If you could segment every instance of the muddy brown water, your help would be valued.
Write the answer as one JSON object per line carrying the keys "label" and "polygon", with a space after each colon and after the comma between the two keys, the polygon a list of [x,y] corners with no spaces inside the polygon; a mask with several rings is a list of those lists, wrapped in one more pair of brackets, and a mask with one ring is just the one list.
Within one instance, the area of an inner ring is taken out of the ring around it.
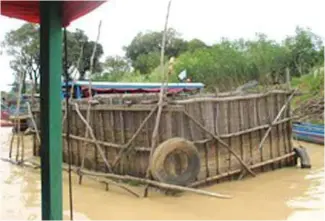
{"label": "muddy brown water", "polygon": [[[308,149],[312,162],[312,169],[286,168],[261,174],[254,178],[247,178],[241,181],[226,182],[208,187],[203,189],[233,195],[234,199],[219,199],[187,193],[177,197],[166,196],[155,192],[150,192],[150,198],[138,198],[111,186],[109,191],[105,191],[105,185],[85,178],[83,185],[78,185],[78,177],[73,176],[73,189],[74,215],[76,220],[138,219],[216,219],[229,220],[233,219],[260,220],[324,220],[324,146],[300,142]],[[0,203],[1,219],[12,220],[41,220],[40,172],[31,168],[22,168],[0,160],[0,172],[1,198]],[[0,128],[1,157],[8,157],[8,150],[11,128]],[[63,172],[63,190],[64,218],[69,220],[68,176],[66,172]],[[132,187],[135,191],[142,193],[143,189],[139,187]]]}

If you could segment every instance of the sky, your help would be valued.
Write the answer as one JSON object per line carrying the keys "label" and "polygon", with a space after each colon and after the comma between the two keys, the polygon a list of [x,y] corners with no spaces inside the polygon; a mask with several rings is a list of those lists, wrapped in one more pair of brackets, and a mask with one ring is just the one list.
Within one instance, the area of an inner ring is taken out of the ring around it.
{"label": "sky", "polygon": [[[320,36],[324,39],[325,35],[325,28],[324,24],[325,18],[323,7],[325,0],[319,0],[221,0],[172,0],[172,2],[168,26],[174,28],[180,33],[184,39],[189,40],[195,38],[201,39],[208,44],[212,44],[224,37],[231,39],[242,38],[254,38],[256,32],[264,33],[271,38],[275,40],[280,41],[289,35],[293,35],[296,26],[309,27],[312,31]],[[163,31],[168,0],[108,0],[107,2],[89,14],[73,22],[68,28],[68,30],[73,30],[77,28],[84,30],[91,40],[96,40],[98,22],[102,20],[101,34],[99,42],[103,45],[104,52],[104,56],[111,55],[124,55],[122,47],[129,44],[135,35],[141,31]],[[10,57],[3,53],[0,56],[0,65],[3,78],[0,80],[0,90],[9,90],[8,84],[13,82],[12,72],[9,66]],[[0,42],[4,39],[5,34],[11,30],[19,28],[24,22],[19,20],[8,18],[0,15]]]}

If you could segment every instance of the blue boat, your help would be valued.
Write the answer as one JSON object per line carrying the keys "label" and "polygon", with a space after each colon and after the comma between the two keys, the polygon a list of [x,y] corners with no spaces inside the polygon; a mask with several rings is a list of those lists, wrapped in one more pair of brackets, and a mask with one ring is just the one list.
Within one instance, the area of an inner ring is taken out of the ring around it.
{"label": "blue boat", "polygon": [[[131,83],[125,82],[127,83],[111,82],[92,82],[91,84],[92,94],[106,93],[104,94],[113,93],[159,93],[162,83]],[[204,88],[204,84],[200,83],[168,83],[167,91],[171,93],[194,91]],[[74,87],[74,98],[79,98],[88,97],[89,81],[76,81],[73,83]],[[66,83],[62,81],[62,99],[65,95],[65,89]],[[71,86],[73,82],[69,82],[68,85]]]}
{"label": "blue boat", "polygon": [[324,125],[319,125],[308,123],[293,123],[293,137],[296,139],[309,142],[320,144],[324,144]]}

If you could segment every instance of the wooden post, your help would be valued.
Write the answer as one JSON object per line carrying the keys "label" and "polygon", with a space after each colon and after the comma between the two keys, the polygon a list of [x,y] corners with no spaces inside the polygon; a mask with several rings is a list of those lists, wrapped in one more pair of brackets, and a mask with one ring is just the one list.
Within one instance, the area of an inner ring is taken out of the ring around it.
{"label": "wooden post", "polygon": [[40,1],[40,62],[40,93],[42,98],[40,103],[41,129],[41,166],[42,216],[42,220],[62,220],[63,211],[62,210],[62,123],[61,96],[60,98],[61,86],[62,60],[62,47],[61,12],[62,2]]}
{"label": "wooden post", "polygon": [[288,68],[286,68],[286,79],[287,89],[290,90],[291,90],[291,84],[290,69]]}

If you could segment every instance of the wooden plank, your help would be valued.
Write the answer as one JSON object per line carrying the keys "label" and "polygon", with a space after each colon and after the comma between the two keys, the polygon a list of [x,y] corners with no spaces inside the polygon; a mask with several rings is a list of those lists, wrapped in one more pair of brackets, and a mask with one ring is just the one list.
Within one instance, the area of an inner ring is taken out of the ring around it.
{"label": "wooden plank", "polygon": [[[140,104],[128,105],[111,105],[103,104],[99,104],[97,105],[92,107],[93,110],[98,110],[117,111],[150,111],[157,106],[156,104],[152,105],[144,105]],[[183,105],[171,105],[167,106],[164,106],[162,109],[163,112],[168,111],[176,112],[180,112],[184,110],[185,109]],[[82,110],[87,109],[87,105],[80,105],[80,110]]]}

